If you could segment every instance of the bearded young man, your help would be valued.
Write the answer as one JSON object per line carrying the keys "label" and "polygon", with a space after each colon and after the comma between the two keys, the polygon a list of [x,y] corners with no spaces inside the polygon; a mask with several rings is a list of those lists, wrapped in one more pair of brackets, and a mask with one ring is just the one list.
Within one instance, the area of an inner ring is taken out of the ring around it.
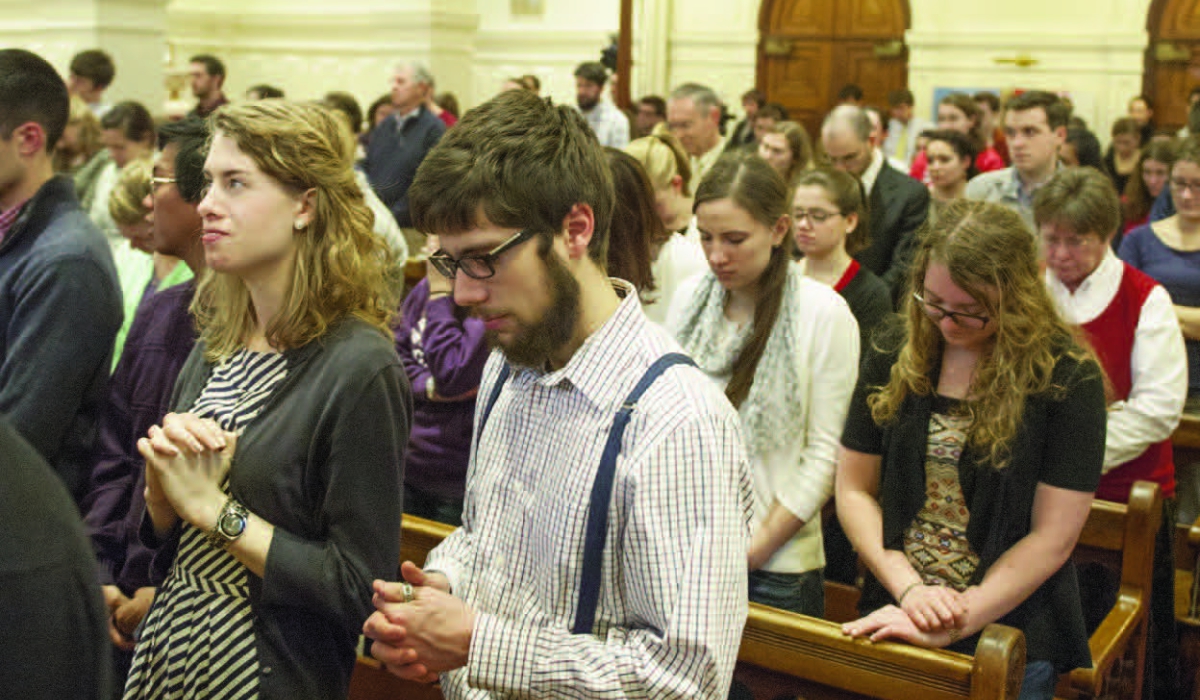
{"label": "bearded young man", "polygon": [[616,148],[623,148],[630,140],[630,124],[625,114],[611,102],[603,99],[604,87],[609,78],[606,68],[598,62],[586,62],[579,65],[575,71],[576,96],[577,106],[596,135],[601,145]]}
{"label": "bearded young man", "polygon": [[364,625],[375,655],[400,677],[431,682],[439,677],[447,699],[558,695],[726,699],[746,612],[749,482],[737,415],[719,390],[689,363],[673,340],[644,317],[634,288],[605,274],[608,225],[615,195],[601,147],[579,114],[523,91],[508,91],[469,113],[430,153],[410,191],[418,228],[439,235],[441,250],[429,260],[453,281],[455,302],[483,320],[494,349],[481,384],[462,526],[429,555],[425,571],[405,562],[400,583],[375,582],[378,611]]}

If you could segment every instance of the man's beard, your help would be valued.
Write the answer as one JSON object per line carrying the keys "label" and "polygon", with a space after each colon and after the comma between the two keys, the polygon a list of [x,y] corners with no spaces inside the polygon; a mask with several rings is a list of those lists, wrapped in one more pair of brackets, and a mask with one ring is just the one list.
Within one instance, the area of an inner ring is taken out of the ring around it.
{"label": "man's beard", "polygon": [[500,344],[496,331],[487,331],[484,336],[491,347],[499,348],[509,362],[516,365],[538,369],[544,369],[552,354],[568,342],[574,333],[582,312],[580,285],[557,254],[552,249],[544,259],[544,266],[551,295],[550,303],[540,319],[530,325],[520,328],[507,346]]}
{"label": "man's beard", "polygon": [[591,97],[581,97],[577,96],[577,104],[581,111],[589,111],[597,105],[599,101],[598,97],[593,98]]}

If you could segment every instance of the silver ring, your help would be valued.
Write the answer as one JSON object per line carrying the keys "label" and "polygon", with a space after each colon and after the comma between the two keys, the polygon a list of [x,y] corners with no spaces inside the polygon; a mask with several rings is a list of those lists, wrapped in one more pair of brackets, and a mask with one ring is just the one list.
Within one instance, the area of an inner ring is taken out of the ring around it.
{"label": "silver ring", "polygon": [[401,582],[401,589],[404,603],[411,603],[415,599],[414,590],[411,584],[407,582]]}

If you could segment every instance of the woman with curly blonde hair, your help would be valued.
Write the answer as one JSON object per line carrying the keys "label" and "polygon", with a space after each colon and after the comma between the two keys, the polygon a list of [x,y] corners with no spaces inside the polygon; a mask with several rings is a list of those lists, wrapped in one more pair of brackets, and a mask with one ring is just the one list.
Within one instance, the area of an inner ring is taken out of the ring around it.
{"label": "woman with curly blonde hair", "polygon": [[1057,313],[1039,271],[1036,244],[1017,214],[990,202],[952,201],[919,243],[910,272],[911,295],[903,310],[903,326],[868,350],[846,423],[836,481],[837,512],[846,533],[869,570],[859,608],[866,616],[843,627],[848,635],[903,639],[919,645],[971,651],[981,628],[997,621],[1024,631],[1029,657],[1021,698],[1051,698],[1058,671],[1091,665],[1074,566],[1068,559],[1085,521],[1100,477],[1105,441],[1105,385],[1098,365]]}
{"label": "woman with curly blonde hair", "polygon": [[411,395],[387,325],[396,307],[390,254],[377,235],[350,166],[349,132],[325,108],[271,100],[223,109],[210,118],[212,135],[204,172],[208,186],[199,207],[207,268],[192,305],[201,336],[175,384],[172,412],[138,444],[147,466],[145,540],[167,542],[154,561],[158,568],[177,549],[170,571],[143,623],[125,698],[323,698],[346,697],[360,628],[372,610],[371,580],[394,576],[398,558],[403,454],[410,428]]}

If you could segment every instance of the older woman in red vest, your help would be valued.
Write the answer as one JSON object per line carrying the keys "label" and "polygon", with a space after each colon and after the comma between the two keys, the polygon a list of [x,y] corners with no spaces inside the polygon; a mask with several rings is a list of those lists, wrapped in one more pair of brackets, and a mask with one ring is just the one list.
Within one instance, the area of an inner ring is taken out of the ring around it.
{"label": "older woman in red vest", "polygon": [[[1153,279],[1117,258],[1109,245],[1120,224],[1120,203],[1107,177],[1092,168],[1061,169],[1034,197],[1034,213],[1042,241],[1048,289],[1067,321],[1079,325],[1106,372],[1109,405],[1103,474],[1095,498],[1125,503],[1135,480],[1158,482],[1164,499],[1164,513],[1154,556],[1155,580],[1151,611],[1151,645],[1146,658],[1154,660],[1155,697],[1172,697],[1178,673],[1174,622],[1172,533],[1175,505],[1175,472],[1170,437],[1179,421],[1187,393],[1187,362],[1181,330],[1167,291]],[[1120,572],[1081,571],[1081,584],[1090,633],[1115,601]]]}

